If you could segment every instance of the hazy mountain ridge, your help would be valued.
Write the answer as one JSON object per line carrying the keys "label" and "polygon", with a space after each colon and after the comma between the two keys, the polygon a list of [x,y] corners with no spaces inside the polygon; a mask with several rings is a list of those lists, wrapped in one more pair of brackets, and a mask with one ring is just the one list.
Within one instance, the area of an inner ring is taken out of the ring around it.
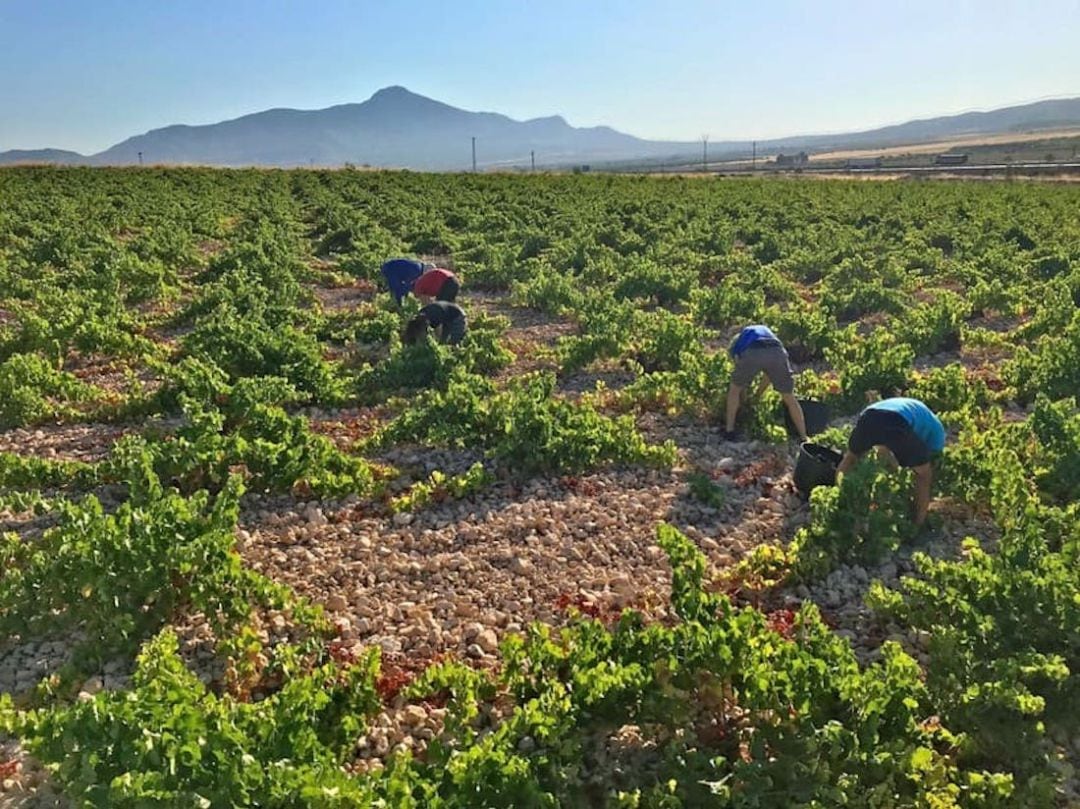
{"label": "hazy mountain ridge", "polygon": [[87,161],[86,157],[74,151],[48,148],[42,149],[18,149],[0,152],[0,164],[36,163],[67,164],[79,164]]}
{"label": "hazy mountain ridge", "polygon": [[[379,90],[367,101],[315,110],[276,108],[209,125],[172,125],[134,136],[90,157],[56,149],[16,150],[0,153],[0,164],[35,163],[102,165],[130,165],[144,162],[228,166],[338,166],[348,163],[433,170],[459,170],[471,167],[471,139],[475,136],[478,166],[528,165],[531,151],[536,153],[538,166],[699,155],[700,142],[647,141],[604,126],[577,128],[558,115],[517,121],[499,113],[466,111],[395,86]],[[758,141],[758,154],[781,150],[885,147],[969,135],[1080,125],[1080,98],[1038,102],[995,110],[924,119],[855,133],[793,137]],[[751,141],[721,141],[708,145],[711,159],[750,153]]]}

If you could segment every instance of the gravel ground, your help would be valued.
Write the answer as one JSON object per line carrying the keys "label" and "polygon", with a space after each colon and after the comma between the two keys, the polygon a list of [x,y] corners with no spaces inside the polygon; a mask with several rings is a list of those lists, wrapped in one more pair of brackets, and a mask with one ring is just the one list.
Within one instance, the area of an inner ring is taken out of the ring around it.
{"label": "gravel ground", "polygon": [[14,429],[0,433],[0,451],[35,456],[52,460],[67,460],[93,462],[101,460],[108,454],[116,440],[135,429],[134,427],[109,424],[47,424],[36,428]]}
{"label": "gravel ground", "polygon": [[[669,585],[668,563],[654,542],[656,525],[666,519],[687,532],[719,566],[732,563],[759,541],[779,541],[806,509],[792,491],[785,450],[724,443],[698,428],[700,455],[712,451],[732,480],[724,506],[716,509],[697,502],[688,492],[684,470],[612,469],[585,475],[539,478],[522,484],[504,480],[465,500],[439,504],[412,514],[385,515],[363,503],[304,502],[282,497],[252,500],[242,519],[242,553],[250,565],[289,585],[348,621],[350,638],[381,645],[386,652],[425,657],[452,650],[482,661],[492,655],[502,632],[515,631],[531,620],[561,621],[560,597],[571,597],[602,608],[661,603]],[[467,451],[433,453],[417,448],[398,448],[381,458],[420,479],[437,468],[451,474],[464,471],[480,457]],[[742,472],[761,468],[763,454],[776,476],[763,475],[743,486],[733,484]]]}

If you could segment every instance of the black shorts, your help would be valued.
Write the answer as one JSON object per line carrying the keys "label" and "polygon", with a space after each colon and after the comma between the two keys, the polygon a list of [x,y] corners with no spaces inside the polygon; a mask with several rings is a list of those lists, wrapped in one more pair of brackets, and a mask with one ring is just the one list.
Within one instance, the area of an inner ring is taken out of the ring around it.
{"label": "black shorts", "polygon": [[435,299],[439,301],[454,302],[460,289],[460,285],[456,278],[450,278],[445,279]]}
{"label": "black shorts", "polygon": [[898,413],[887,410],[867,408],[859,417],[848,443],[849,451],[860,456],[875,446],[884,446],[890,450],[901,467],[916,467],[930,462],[933,455],[930,449],[914,432],[910,424]]}

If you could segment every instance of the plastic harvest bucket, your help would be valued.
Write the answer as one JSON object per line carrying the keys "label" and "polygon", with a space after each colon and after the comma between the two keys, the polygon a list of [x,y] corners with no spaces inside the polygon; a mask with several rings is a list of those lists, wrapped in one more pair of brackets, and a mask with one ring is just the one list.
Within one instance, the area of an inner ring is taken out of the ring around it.
{"label": "plastic harvest bucket", "polygon": [[[831,417],[829,406],[815,400],[798,399],[799,403],[803,411],[808,437],[826,430]],[[797,433],[787,408],[782,405],[784,422],[789,435],[796,437]]]}
{"label": "plastic harvest bucket", "polygon": [[842,458],[842,453],[828,447],[807,442],[801,445],[793,476],[795,486],[804,496],[808,496],[813,488],[818,486],[835,484],[838,464]]}

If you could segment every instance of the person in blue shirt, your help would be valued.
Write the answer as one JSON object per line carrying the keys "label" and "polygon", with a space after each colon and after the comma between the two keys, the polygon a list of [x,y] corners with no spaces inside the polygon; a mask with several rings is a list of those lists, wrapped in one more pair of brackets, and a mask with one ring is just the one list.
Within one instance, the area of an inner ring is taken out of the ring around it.
{"label": "person in blue shirt", "polygon": [[387,260],[380,268],[386,280],[388,287],[399,306],[407,294],[412,291],[414,285],[426,269],[433,266],[419,261],[401,258]]}
{"label": "person in blue shirt", "polygon": [[923,402],[911,398],[897,397],[880,401],[865,408],[860,414],[850,438],[847,449],[837,469],[839,474],[846,472],[872,447],[879,447],[879,453],[887,458],[889,453],[899,466],[912,469],[915,475],[915,523],[920,526],[925,522],[930,501],[932,477],[932,459],[943,450],[945,443],[945,430],[939,419]]}
{"label": "person in blue shirt", "polygon": [[779,338],[765,325],[751,325],[744,328],[732,343],[729,352],[735,363],[727,398],[726,409],[725,440],[734,440],[738,437],[734,430],[735,423],[744,390],[759,373],[764,373],[768,381],[780,393],[801,441],[805,442],[807,438],[804,414],[800,404],[794,395],[794,374],[787,352]]}

